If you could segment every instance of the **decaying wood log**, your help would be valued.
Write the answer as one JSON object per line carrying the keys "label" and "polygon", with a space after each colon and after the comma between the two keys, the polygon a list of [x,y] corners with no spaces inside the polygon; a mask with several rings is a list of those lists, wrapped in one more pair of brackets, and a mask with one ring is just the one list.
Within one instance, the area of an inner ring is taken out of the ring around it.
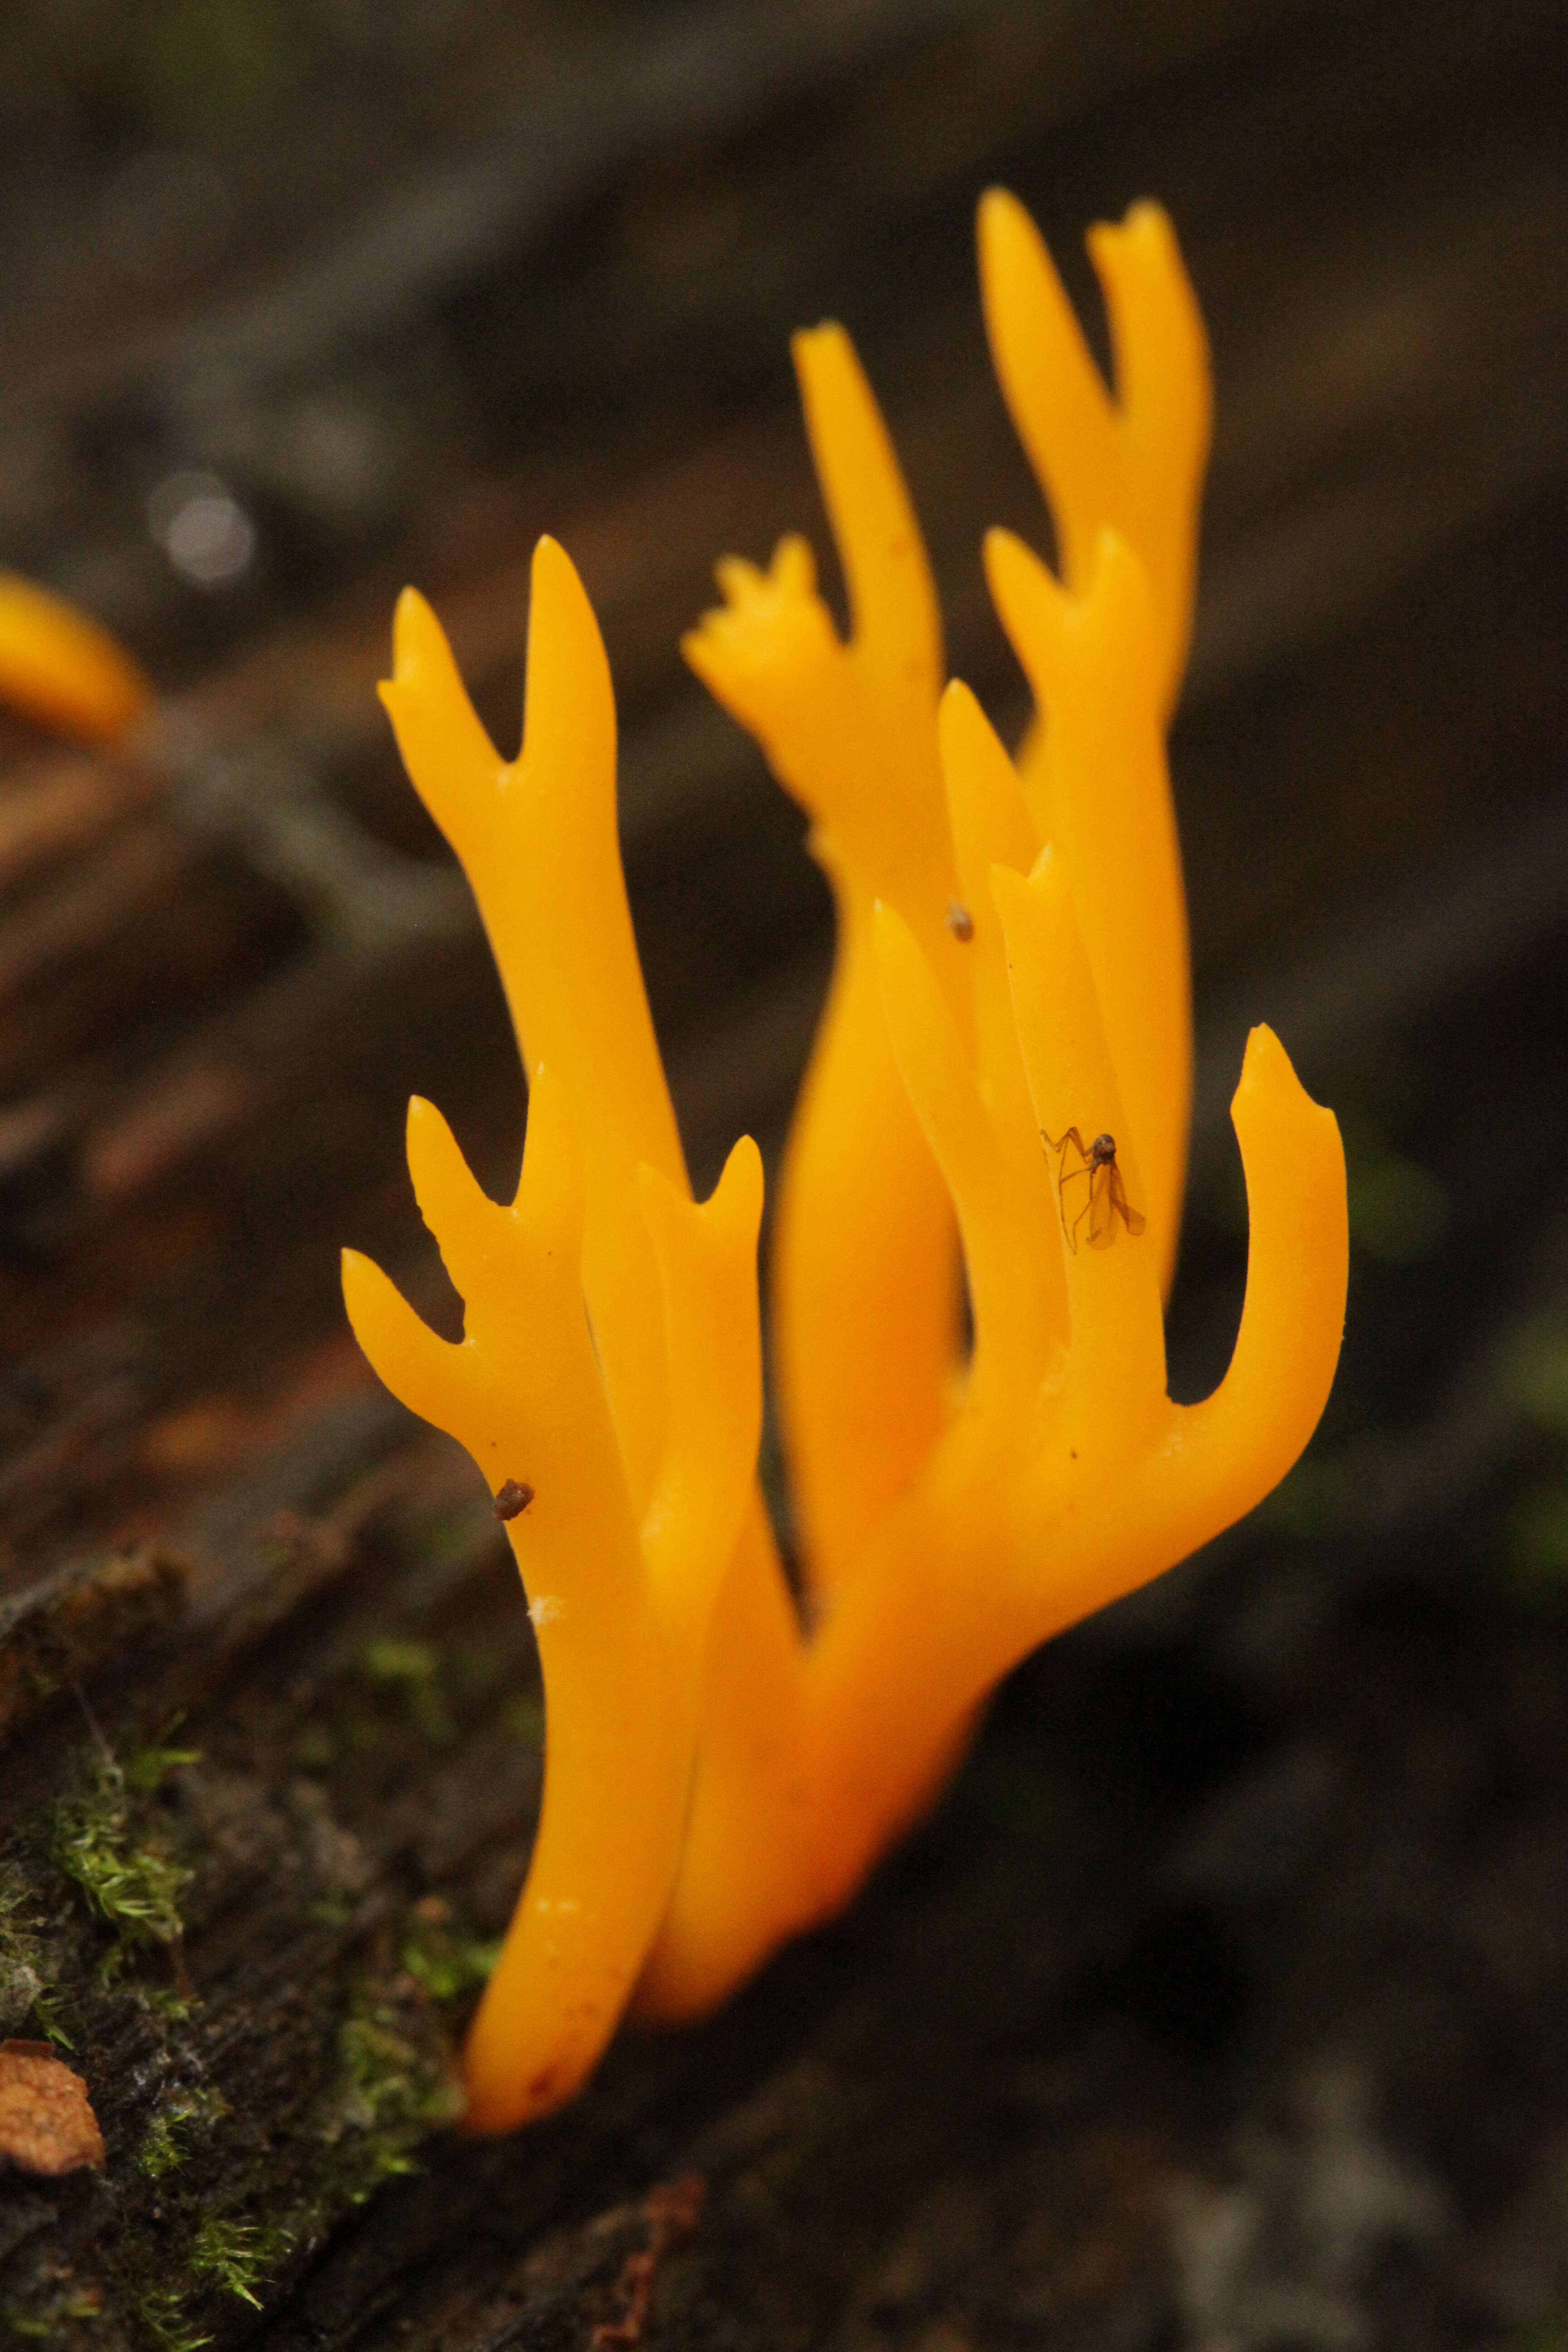
{"label": "decaying wood log", "polygon": [[[453,137],[488,54],[510,89],[527,28],[452,52],[410,158],[389,154],[371,96],[342,100],[344,149],[298,166],[236,158],[234,182],[279,230],[148,305],[99,301],[88,226],[72,271],[24,270],[1,328],[0,552],[100,593],[169,688],[137,739],[96,759],[9,730],[0,814],[0,2036],[49,2040],[89,2086],[105,2169],[0,2181],[0,2318],[68,2352],[182,2352],[261,2336],[280,2346],[1083,2345],[1495,2342],[1567,2308],[1568,1930],[1559,1888],[1568,1769],[1560,1428],[1568,1350],[1568,1091],[1552,1011],[1563,993],[1564,228],[1559,11],[1226,5],[1018,10],[994,0],[702,5],[540,16],[557,68]],[[1082,222],[1152,189],[1173,210],[1214,328],[1221,414],[1193,688],[1175,742],[1205,1026],[1195,1202],[1172,1339],[1178,1380],[1201,1387],[1233,1332],[1240,1268],[1223,1110],[1245,1019],[1274,1018],[1316,1089],[1347,1107],[1362,1241],[1346,1370],[1319,1460],[1252,1528],[1025,1670],[942,1810],[850,1914],[697,2032],[621,2043],[577,2107],[507,2144],[456,2135],[451,2053],[525,1866],[541,1774],[539,1680],[500,1533],[465,1463],[380,1394],[342,1328],[337,1245],[371,1248],[437,1318],[451,1311],[400,1167],[404,1099],[431,1093],[498,1188],[515,1170],[524,1103],[498,992],[467,896],[403,783],[372,694],[404,577],[433,596],[498,740],[514,741],[529,542],[545,526],[569,543],[603,614],[623,706],[623,830],[634,908],[693,1169],[706,1181],[742,1127],[776,1149],[826,975],[828,911],[791,810],[675,659],[717,553],[820,522],[783,357],[785,330],[831,306],[859,334],[929,528],[958,669],[1011,724],[1023,709],[974,561],[986,522],[1044,529],[985,365],[967,243],[973,195],[994,175],[1034,202],[1080,296]],[[226,482],[258,534],[253,572],[221,596],[183,585],[147,532],[148,492],[184,467]],[[300,436],[325,413],[385,478],[357,511]]]}

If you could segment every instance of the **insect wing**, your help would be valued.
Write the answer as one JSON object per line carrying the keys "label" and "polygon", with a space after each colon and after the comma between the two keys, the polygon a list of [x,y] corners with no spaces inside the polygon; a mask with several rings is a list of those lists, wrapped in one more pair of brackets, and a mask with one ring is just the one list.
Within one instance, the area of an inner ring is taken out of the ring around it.
{"label": "insect wing", "polygon": [[1135,1237],[1143,1232],[1146,1221],[1142,1213],[1130,1205],[1120,1167],[1113,1161],[1095,1172],[1089,1220],[1089,1244],[1096,1248],[1109,1247],[1115,1236],[1115,1223],[1119,1215],[1128,1234]]}
{"label": "insect wing", "polygon": [[1112,1188],[1112,1207],[1114,1212],[1120,1214],[1129,1234],[1133,1237],[1141,1235],[1145,1228],[1146,1220],[1143,1213],[1131,1206],[1127,1198],[1120,1168],[1113,1167],[1110,1171]]}

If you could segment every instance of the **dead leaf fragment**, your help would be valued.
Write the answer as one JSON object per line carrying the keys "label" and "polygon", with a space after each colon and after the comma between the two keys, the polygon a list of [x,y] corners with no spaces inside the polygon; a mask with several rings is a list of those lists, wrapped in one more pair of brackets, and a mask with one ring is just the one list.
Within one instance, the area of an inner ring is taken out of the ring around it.
{"label": "dead leaf fragment", "polygon": [[0,2159],[36,2175],[57,2176],[85,2168],[101,2168],[105,2160],[105,2146],[82,2079],[55,2056],[47,2042],[11,2039],[0,2044]]}

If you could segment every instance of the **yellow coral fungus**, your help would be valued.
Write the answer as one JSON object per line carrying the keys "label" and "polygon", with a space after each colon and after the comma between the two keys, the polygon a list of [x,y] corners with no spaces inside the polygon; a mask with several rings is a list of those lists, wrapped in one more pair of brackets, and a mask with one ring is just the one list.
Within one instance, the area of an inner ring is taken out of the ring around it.
{"label": "yellow coral fungus", "polygon": [[0,572],[0,700],[27,718],[61,733],[100,742],[114,740],[140,715],[150,697],[150,686],[137,664],[100,625],[55,594],[14,573]]}
{"label": "yellow coral fungus", "polygon": [[[1343,1164],[1334,1119],[1307,1098],[1270,1033],[1253,1033],[1234,1108],[1252,1220],[1245,1308],[1230,1371],[1206,1403],[1184,1409],[1167,1398],[1162,1306],[1177,1243],[1191,1076],[1184,915],[1163,740],[1190,633],[1194,533],[1209,410],[1204,335],[1168,223],[1148,205],[1090,239],[1110,310],[1118,388],[1106,391],[1028,216],[998,194],[980,214],[986,319],[1003,388],[1057,522],[1062,578],[1003,532],[986,542],[991,590],[1036,694],[1038,718],[1016,763],[964,686],[942,687],[939,618],[920,532],[880,418],[846,335],[826,326],[795,343],[807,424],[853,604],[845,642],[817,595],[805,542],[786,539],[765,572],[731,560],[687,656],[807,810],[838,911],[838,961],[783,1176],[774,1274],[780,1419],[799,1509],[810,1623],[800,1622],[753,1482],[762,1388],[754,1263],[762,1177],[743,1139],[708,1203],[692,1202],[636,957],[616,843],[614,702],[595,618],[564,553],[545,540],[534,558],[522,753],[502,761],[476,719],[436,620],[412,592],[400,604],[387,703],[410,773],[469,874],[500,969],[531,1084],[522,1179],[510,1207],[480,1192],[436,1110],[411,1107],[408,1157],[420,1204],[468,1309],[460,1344],[436,1338],[373,1264],[347,1253],[344,1292],[360,1343],[395,1393],[467,1444],[501,1501],[539,1638],[548,1716],[544,1805],[526,1886],[467,2052],[470,2122],[506,2129],[572,2095],[625,2011],[682,2017],[716,2002],[783,1939],[837,1908],[949,1770],[998,1677],[1049,1634],[1157,1574],[1248,1509],[1290,1466],[1318,1420],[1337,1361],[1347,1266]],[[960,1347],[960,1259],[974,1339]]]}

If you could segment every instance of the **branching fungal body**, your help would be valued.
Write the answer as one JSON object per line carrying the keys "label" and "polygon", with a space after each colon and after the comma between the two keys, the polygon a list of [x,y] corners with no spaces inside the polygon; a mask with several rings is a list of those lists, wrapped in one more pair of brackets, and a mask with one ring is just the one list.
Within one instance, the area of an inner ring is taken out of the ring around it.
{"label": "branching fungal body", "polygon": [[[981,278],[1001,386],[1053,513],[1061,577],[1006,532],[986,540],[987,579],[1038,708],[1016,761],[943,664],[935,597],[915,517],[877,407],[843,331],[824,326],[795,344],[806,421],[853,606],[846,641],[818,595],[805,542],[783,541],[769,568],[721,564],[723,602],[687,639],[688,659],[806,810],[839,920],[837,968],[782,1175],[773,1284],[779,1409],[812,1603],[803,1628],[753,1481],[763,1390],[755,1267],[762,1166],[742,1139],[707,1202],[692,1200],[637,961],[616,841],[614,701],[598,628],[566,555],[546,540],[534,557],[522,752],[503,761],[480,728],[430,610],[405,595],[386,701],[410,774],[470,877],[504,982],[530,1082],[529,1128],[516,1200],[489,1201],[430,1105],[411,1106],[407,1150],[418,1201],[468,1309],[462,1342],[439,1339],[368,1260],[346,1255],[346,1303],[365,1353],[397,1396],[468,1446],[503,1514],[538,1629],[548,1717],[543,1807],[529,1877],[467,2053],[470,2122],[501,2130],[560,2104],[582,2083],[626,2009],[674,2019],[715,2004],[784,1938],[832,1913],[942,1782],[997,1679],[1048,1635],[1159,1573],[1251,1507],[1289,1468],[1319,1418],[1338,1358],[1347,1268],[1343,1161],[1333,1118],[1307,1098],[1270,1032],[1253,1032],[1234,1107],[1251,1213],[1247,1294],[1231,1370],[1205,1403],[1180,1408],[1166,1394],[1163,1310],[1177,1241],[1191,1082],[1185,918],[1163,743],[1187,645],[1209,394],[1204,332],[1167,221],[1149,205],[1089,239],[1112,325],[1117,390],[1106,390],[1033,224],[996,193],[981,206]],[[961,1349],[961,1264],[974,1338]],[[510,1513],[522,1463],[531,1496]]]}

